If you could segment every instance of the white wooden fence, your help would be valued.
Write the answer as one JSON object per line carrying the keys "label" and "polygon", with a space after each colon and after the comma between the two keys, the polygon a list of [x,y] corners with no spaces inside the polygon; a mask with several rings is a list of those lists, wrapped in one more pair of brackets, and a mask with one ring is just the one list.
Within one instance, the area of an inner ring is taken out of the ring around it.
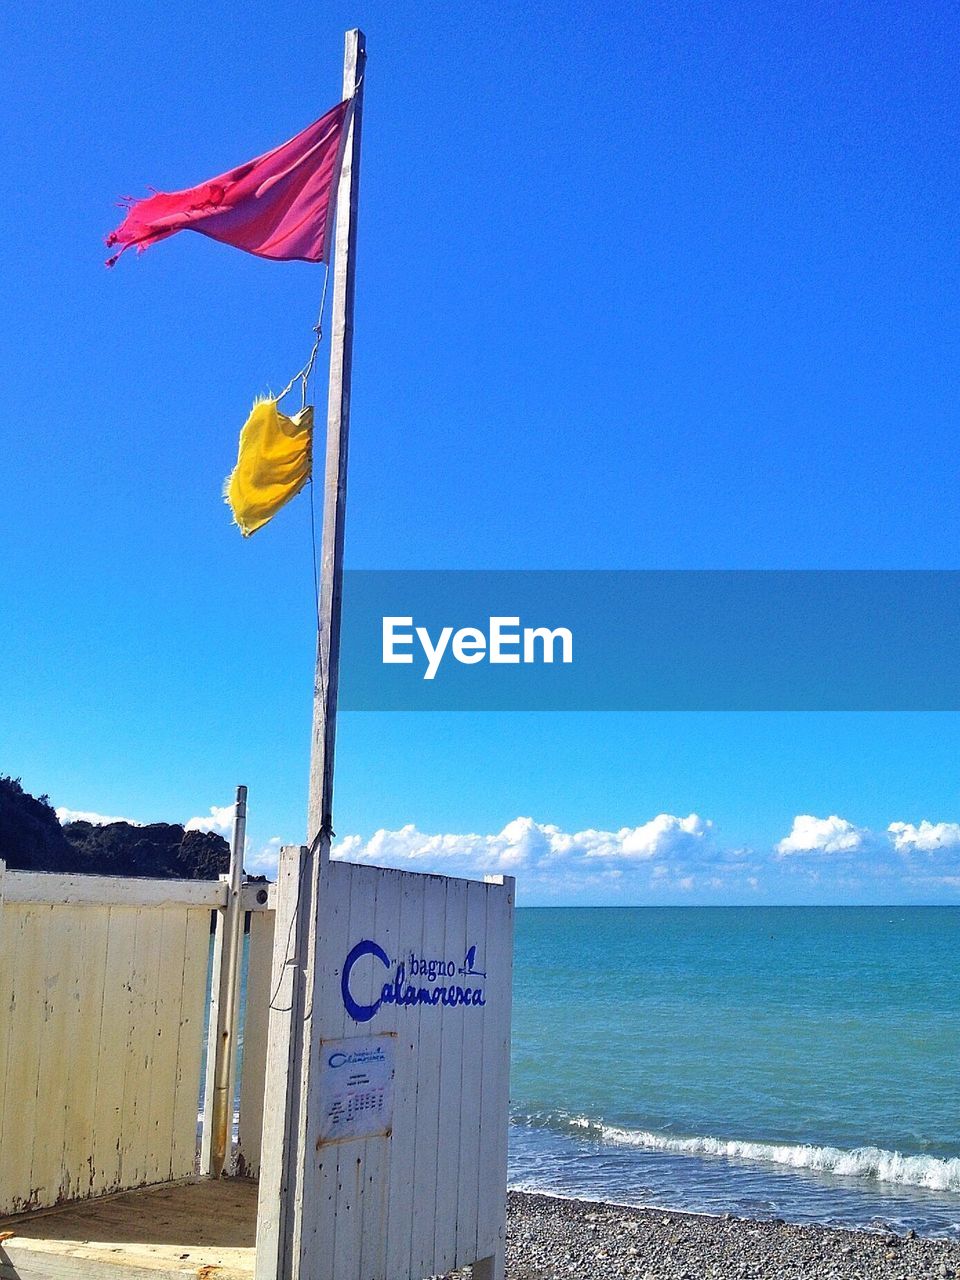
{"label": "white wooden fence", "polygon": [[[250,914],[239,1126],[233,1171],[260,1177],[256,1270],[258,1280],[419,1280],[473,1263],[476,1280],[498,1280],[503,1275],[513,904],[513,879],[471,881],[334,862],[319,868],[319,898],[303,901],[305,849],[283,850],[274,920],[274,890],[245,884],[239,900]],[[7,872],[0,861],[0,1216],[191,1176],[197,1171],[197,1118],[213,908],[222,929],[229,888],[222,882],[149,880]],[[213,1007],[220,992],[214,945]],[[210,1053],[221,1052],[216,1034],[210,1030]]]}
{"label": "white wooden fence", "polygon": [[[5,871],[0,861],[0,1215],[194,1175],[196,1170],[198,1105],[209,965],[211,909],[224,909],[227,889],[222,882],[157,880]],[[241,1172],[257,1174],[272,941],[272,902],[259,885],[244,886],[244,906],[252,910],[243,1092],[245,1107],[236,1162]]]}
{"label": "white wooden fence", "polygon": [[[256,1272],[258,1280],[417,1280],[480,1261],[474,1275],[494,1278],[503,1274],[514,880],[478,882],[334,862],[321,866],[317,906],[302,902],[307,849],[283,850],[278,886],[275,962]],[[295,1042],[303,1027],[302,1088],[298,1098]]]}

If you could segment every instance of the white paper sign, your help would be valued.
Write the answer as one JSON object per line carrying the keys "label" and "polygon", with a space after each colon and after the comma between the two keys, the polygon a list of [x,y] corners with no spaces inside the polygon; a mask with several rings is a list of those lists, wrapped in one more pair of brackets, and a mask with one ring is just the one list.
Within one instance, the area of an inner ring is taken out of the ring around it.
{"label": "white paper sign", "polygon": [[390,1033],[371,1036],[322,1041],[321,1096],[322,1115],[319,1142],[324,1143],[386,1135],[391,1130],[394,1092],[394,1052],[396,1037]]}

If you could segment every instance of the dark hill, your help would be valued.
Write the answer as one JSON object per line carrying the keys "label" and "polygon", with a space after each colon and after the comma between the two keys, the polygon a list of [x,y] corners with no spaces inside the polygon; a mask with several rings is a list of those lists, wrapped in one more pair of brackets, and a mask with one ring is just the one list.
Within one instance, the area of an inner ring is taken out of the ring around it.
{"label": "dark hill", "polygon": [[12,869],[32,870],[67,871],[78,870],[76,850],[67,839],[53,809],[45,795],[37,798],[22,790],[19,780],[0,776],[0,857]]}
{"label": "dark hill", "polygon": [[96,874],[119,876],[139,876],[190,879],[213,879],[229,869],[229,846],[222,837],[214,833],[184,830],[183,825],[162,823],[136,826],[124,822],[96,825],[81,820],[63,825],[63,832],[81,861],[72,870],[88,870]]}
{"label": "dark hill", "polygon": [[214,879],[229,868],[229,845],[219,834],[186,830],[179,824],[157,823],[139,827],[122,821],[101,826],[79,821],[61,826],[47,796],[37,798],[24,791],[18,779],[0,776],[0,857],[10,869],[126,876],[196,879]]}

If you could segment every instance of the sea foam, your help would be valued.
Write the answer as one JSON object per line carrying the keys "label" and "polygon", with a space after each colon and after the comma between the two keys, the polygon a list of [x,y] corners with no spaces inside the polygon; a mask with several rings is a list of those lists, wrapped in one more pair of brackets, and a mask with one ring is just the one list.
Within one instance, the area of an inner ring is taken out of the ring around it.
{"label": "sea foam", "polygon": [[556,1113],[540,1113],[536,1115],[514,1116],[514,1122],[523,1125],[548,1128],[574,1133],[616,1146],[636,1148],[682,1155],[703,1156],[776,1165],[845,1177],[871,1179],[880,1182],[940,1191],[960,1191],[960,1157],[942,1158],[926,1155],[909,1155],[873,1146],[844,1149],[827,1145],[787,1144],[703,1136],[684,1137],[611,1125],[582,1116],[567,1116]]}

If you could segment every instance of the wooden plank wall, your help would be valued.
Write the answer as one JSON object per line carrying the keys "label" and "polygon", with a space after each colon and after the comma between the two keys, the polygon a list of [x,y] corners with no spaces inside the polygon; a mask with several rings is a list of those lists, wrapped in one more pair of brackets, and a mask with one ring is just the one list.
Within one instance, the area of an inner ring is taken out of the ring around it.
{"label": "wooden plank wall", "polygon": [[252,1178],[259,1178],[268,1033],[269,1011],[272,995],[272,972],[275,916],[272,910],[251,911],[247,951],[247,977],[242,1022],[243,1045],[240,1078],[239,1118],[234,1167],[237,1175]]}
{"label": "wooden plank wall", "polygon": [[[391,1134],[384,1136],[321,1144],[320,1070],[311,1069],[306,1121],[308,1159],[297,1194],[303,1204],[293,1274],[313,1280],[419,1280],[487,1258],[498,1259],[485,1274],[501,1274],[505,1227],[506,1158],[514,887],[511,878],[486,883],[333,862],[322,870],[311,1036],[313,1065],[321,1060],[324,1041],[389,1034],[395,1037],[395,1094]],[[349,990],[358,1004],[373,1004],[402,962],[414,987],[435,985],[412,975],[410,957],[447,962],[457,973],[437,981],[483,988],[483,1006],[383,1003],[374,1016],[358,1024],[346,1010],[341,988],[345,956],[365,938],[377,942],[391,960],[387,968],[373,955],[357,963],[349,977]],[[460,976],[470,946],[483,977]]]}
{"label": "wooden plank wall", "polygon": [[48,881],[39,901],[11,900],[10,889],[18,874],[1,872],[0,891],[0,1213],[8,1214],[194,1174],[197,1110],[209,947],[210,906],[192,904],[140,905],[135,902],[57,902]]}

